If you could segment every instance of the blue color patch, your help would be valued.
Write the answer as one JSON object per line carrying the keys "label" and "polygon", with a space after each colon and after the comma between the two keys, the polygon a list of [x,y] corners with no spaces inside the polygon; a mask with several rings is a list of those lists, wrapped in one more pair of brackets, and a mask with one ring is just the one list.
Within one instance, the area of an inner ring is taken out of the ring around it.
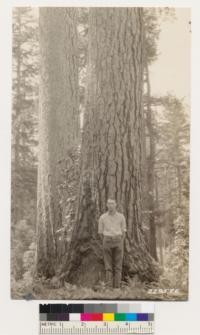
{"label": "blue color patch", "polygon": [[148,313],[138,313],[137,316],[137,321],[148,321]]}

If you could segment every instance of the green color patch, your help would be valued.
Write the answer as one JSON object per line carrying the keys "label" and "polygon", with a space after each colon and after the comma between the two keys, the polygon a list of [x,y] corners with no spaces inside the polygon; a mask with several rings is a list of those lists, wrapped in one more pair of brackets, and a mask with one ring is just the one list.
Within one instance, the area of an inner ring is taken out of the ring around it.
{"label": "green color patch", "polygon": [[114,318],[115,321],[126,321],[126,314],[124,313],[115,313]]}

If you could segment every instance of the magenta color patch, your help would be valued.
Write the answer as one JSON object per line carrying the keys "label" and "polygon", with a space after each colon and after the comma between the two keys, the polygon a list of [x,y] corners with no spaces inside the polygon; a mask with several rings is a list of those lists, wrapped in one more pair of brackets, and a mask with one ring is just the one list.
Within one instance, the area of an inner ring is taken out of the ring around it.
{"label": "magenta color patch", "polygon": [[92,314],[90,313],[81,313],[81,321],[92,321]]}

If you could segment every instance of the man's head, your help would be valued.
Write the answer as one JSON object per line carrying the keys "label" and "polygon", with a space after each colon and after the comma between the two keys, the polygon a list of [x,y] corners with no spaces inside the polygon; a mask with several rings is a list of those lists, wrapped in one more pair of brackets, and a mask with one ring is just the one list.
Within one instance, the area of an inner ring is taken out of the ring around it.
{"label": "man's head", "polygon": [[116,207],[117,205],[115,199],[113,199],[109,198],[107,201],[107,207],[109,212],[112,213],[116,211]]}

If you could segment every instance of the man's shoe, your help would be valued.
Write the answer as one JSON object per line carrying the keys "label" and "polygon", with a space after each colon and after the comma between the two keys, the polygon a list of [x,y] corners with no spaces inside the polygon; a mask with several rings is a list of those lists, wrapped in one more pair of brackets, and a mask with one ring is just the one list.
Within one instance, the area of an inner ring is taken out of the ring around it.
{"label": "man's shoe", "polygon": [[121,282],[121,273],[117,272],[116,274],[115,272],[114,279],[114,288],[120,288]]}
{"label": "man's shoe", "polygon": [[112,272],[110,271],[106,271],[106,284],[108,287],[112,287],[113,286],[112,283],[113,279]]}

